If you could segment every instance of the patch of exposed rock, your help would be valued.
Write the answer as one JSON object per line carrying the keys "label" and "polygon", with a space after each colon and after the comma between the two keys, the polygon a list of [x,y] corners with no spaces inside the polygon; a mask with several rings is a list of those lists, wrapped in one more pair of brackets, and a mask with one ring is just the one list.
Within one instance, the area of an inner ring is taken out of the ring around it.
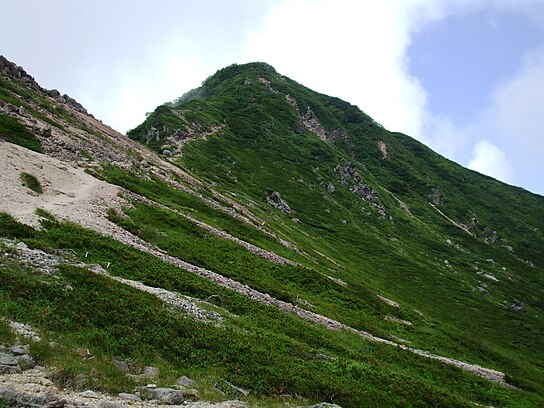
{"label": "patch of exposed rock", "polygon": [[387,304],[391,306],[396,308],[400,308],[400,304],[399,303],[385,297],[378,295],[377,296],[378,298]]}
{"label": "patch of exposed rock", "polygon": [[48,374],[44,368],[38,367],[19,373],[0,375],[0,405],[9,407],[42,408],[71,408],[78,407],[101,408],[120,408],[124,407],[147,408],[165,405],[176,407],[199,408],[242,408],[248,406],[243,401],[226,401],[218,403],[211,403],[203,401],[195,401],[196,395],[196,390],[149,387],[145,387],[134,392],[127,392],[111,395],[91,390],[80,392],[58,388],[47,378]]}
{"label": "patch of exposed rock", "polygon": [[326,131],[319,121],[317,117],[310,107],[308,107],[305,113],[301,114],[302,123],[309,131],[313,133],[317,136],[322,140],[326,142],[328,141],[327,133]]}
{"label": "patch of exposed rock", "polygon": [[292,211],[288,204],[283,200],[280,193],[276,191],[271,192],[267,197],[267,203],[273,207],[274,207],[284,212],[289,214]]}
{"label": "patch of exposed rock", "polygon": [[367,184],[363,182],[356,166],[351,162],[339,164],[334,168],[339,178],[341,184],[349,188],[351,192],[355,194],[371,204],[379,212],[381,216],[386,217],[385,207],[381,203],[376,191],[375,191]]}
{"label": "patch of exposed rock", "polygon": [[12,240],[4,239],[0,239],[8,248],[12,249],[12,251],[4,253],[4,257],[8,259],[15,259],[19,260],[21,264],[32,267],[48,275],[55,275],[58,270],[57,266],[65,262],[62,256],[55,254],[50,254],[38,249],[31,249],[23,242],[19,242]]}
{"label": "patch of exposed rock", "polygon": [[524,313],[527,311],[526,306],[521,302],[515,302],[509,307],[513,310],[517,312]]}
{"label": "patch of exposed rock", "polygon": [[443,202],[443,198],[440,187],[438,186],[437,186],[432,189],[432,191],[431,198],[433,203],[438,206],[439,204],[440,206]]}
{"label": "patch of exposed rock", "polygon": [[[175,308],[198,320],[205,321],[223,322],[223,318],[220,314],[202,307],[205,302],[199,300],[188,296],[183,296],[171,291],[162,288],[149,286],[137,281],[126,279],[108,274],[104,268],[97,264],[90,265],[85,263],[73,262],[67,261],[60,252],[49,254],[37,249],[30,249],[25,243],[2,239],[0,242],[4,243],[10,251],[3,255],[9,259],[14,259],[24,265],[30,266],[39,271],[46,274],[56,276],[58,264],[68,264],[84,268],[101,275],[126,285],[151,294],[162,300],[166,304]],[[23,324],[13,323],[12,329],[18,333],[39,340],[39,336],[32,332],[31,328],[25,328]]]}
{"label": "patch of exposed rock", "polygon": [[389,157],[389,153],[387,145],[383,140],[378,140],[377,143],[378,147],[381,152],[384,159],[388,158]]}

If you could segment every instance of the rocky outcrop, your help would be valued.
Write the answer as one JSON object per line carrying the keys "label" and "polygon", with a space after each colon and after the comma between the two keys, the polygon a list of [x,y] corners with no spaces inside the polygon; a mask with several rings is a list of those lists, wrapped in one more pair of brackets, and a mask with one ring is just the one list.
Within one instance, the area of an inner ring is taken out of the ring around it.
{"label": "rocky outcrop", "polygon": [[386,216],[385,208],[381,203],[376,191],[375,191],[367,184],[363,182],[356,166],[352,162],[336,165],[335,170],[339,178],[341,184],[349,188],[351,192],[355,194],[371,204],[382,216]]}
{"label": "rocky outcrop", "polygon": [[389,153],[387,145],[383,140],[378,140],[377,143],[378,147],[381,152],[384,159],[388,158],[389,157]]}
{"label": "rocky outcrop", "polygon": [[267,196],[267,203],[272,206],[284,212],[289,214],[292,211],[288,204],[283,200],[280,193],[276,191],[274,191]]}
{"label": "rocky outcrop", "polygon": [[36,90],[42,90],[33,77],[26,72],[23,68],[8,60],[4,56],[0,55],[0,71],[5,73],[14,78],[20,81],[26,85]]}
{"label": "rocky outcrop", "polygon": [[304,133],[304,128],[312,133],[313,133],[322,140],[330,144],[336,139],[340,139],[347,138],[347,135],[340,129],[332,131],[330,135],[322,125],[312,109],[308,105],[306,112],[301,113],[297,100],[291,94],[286,94],[285,96],[290,105],[296,110],[300,117],[300,125],[294,130],[300,134]]}
{"label": "rocky outcrop", "polygon": [[433,203],[437,206],[442,204],[443,202],[443,197],[441,193],[441,190],[439,186],[437,186],[432,189],[432,191],[431,198]]}
{"label": "rocky outcrop", "polygon": [[309,131],[313,133],[317,136],[323,141],[328,142],[327,132],[321,124],[316,116],[309,106],[308,107],[305,113],[301,114],[302,123]]}

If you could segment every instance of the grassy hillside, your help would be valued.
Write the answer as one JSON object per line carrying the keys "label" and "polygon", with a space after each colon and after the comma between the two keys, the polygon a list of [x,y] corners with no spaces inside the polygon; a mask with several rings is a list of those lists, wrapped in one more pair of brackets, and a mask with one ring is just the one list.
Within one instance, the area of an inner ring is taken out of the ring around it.
{"label": "grassy hillside", "polygon": [[[538,350],[543,348],[544,327],[540,318],[543,306],[543,230],[544,202],[542,197],[468,170],[442,157],[408,136],[387,131],[356,107],[338,99],[318,94],[276,73],[269,65],[257,63],[225,68],[206,80],[202,86],[173,103],[162,106],[128,136],[144,142],[149,128],[160,129],[154,145],[175,151],[176,130],[174,118],[195,128],[214,126],[220,130],[205,137],[195,137],[180,147],[177,162],[243,203],[254,203],[254,211],[307,255],[305,266],[341,279],[351,287],[377,293],[396,300],[406,307],[415,325],[388,324],[386,330],[423,348],[505,370],[516,382],[541,393],[539,381],[544,366]],[[342,180],[342,169],[351,162],[362,183],[370,186],[377,198],[363,199],[353,192],[357,180]],[[278,191],[293,211],[287,214],[267,204],[266,197],[272,191]],[[369,322],[374,312],[370,309],[353,305],[362,322]],[[528,311],[520,314],[510,307],[517,302],[523,303]],[[416,309],[424,314],[424,318],[413,317]],[[313,120],[320,125],[303,124]],[[319,127],[326,133],[319,137]]]}
{"label": "grassy hillside", "polygon": [[[6,213],[0,213],[0,344],[10,345],[16,339],[7,321],[31,324],[43,339],[31,342],[31,353],[38,363],[54,368],[51,378],[61,387],[131,393],[140,381],[114,366],[115,359],[128,362],[134,375],[150,364],[160,369],[157,385],[170,387],[182,373],[195,379],[201,398],[213,401],[239,397],[256,406],[297,406],[326,400],[347,407],[372,406],[483,406],[535,407],[544,405],[544,362],[542,358],[544,330],[543,198],[460,167],[407,136],[389,132],[351,104],[312,91],[281,75],[265,63],[228,66],[176,101],[160,106],[128,135],[159,154],[154,155],[56,99],[5,74],[0,76],[0,107],[4,107],[3,139],[62,158],[64,164],[83,166],[95,177],[120,187],[121,205],[104,210],[109,237],[39,210],[40,228],[25,226]],[[387,341],[504,372],[508,386],[481,378],[455,367],[379,341],[369,341],[360,334],[369,333]],[[190,304],[190,309],[175,307],[129,282],[168,292]],[[304,312],[332,319],[351,330],[334,330],[308,320]],[[54,130],[46,137],[27,123],[53,125]],[[82,359],[74,350],[88,348],[94,358]],[[226,384],[252,389],[247,398]],[[31,192],[36,200],[50,193],[51,185],[44,183],[43,195]],[[229,278],[232,286],[209,276]],[[272,252],[290,261],[267,257]]]}

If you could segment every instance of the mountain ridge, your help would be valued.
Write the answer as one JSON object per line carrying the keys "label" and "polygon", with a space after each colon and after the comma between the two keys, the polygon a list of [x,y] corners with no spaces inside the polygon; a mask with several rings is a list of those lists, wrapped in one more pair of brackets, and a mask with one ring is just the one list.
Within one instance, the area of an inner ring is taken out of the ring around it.
{"label": "mountain ridge", "polygon": [[[108,201],[96,210],[99,222],[135,243],[140,250],[209,278],[241,293],[252,293],[262,301],[299,314],[321,316],[346,328],[364,333],[405,350],[434,349],[452,361],[459,359],[506,371],[505,381],[532,392],[527,402],[541,394],[533,377],[541,365],[526,348],[529,344],[538,349],[541,326],[532,314],[541,310],[541,264],[539,218],[544,206],[540,198],[453,165],[409,137],[388,132],[351,104],[315,93],[280,75],[265,63],[227,67],[205,81],[202,87],[169,104],[161,106],[128,135],[152,147],[154,153],[126,139],[42,88],[30,94],[11,70],[3,74],[1,100],[2,125],[14,119],[42,143],[44,151],[117,187],[122,204],[113,206]],[[30,232],[30,243],[75,249],[78,255],[107,252],[90,233],[81,231],[91,244],[82,243],[74,237],[60,242],[54,234],[67,234],[71,227],[40,211],[44,232]],[[308,380],[310,371],[300,373],[304,386],[295,381],[283,382],[292,375],[283,371],[279,378],[261,374],[259,393],[269,393],[275,382],[311,398],[332,398],[315,392],[315,385],[325,386],[321,379]],[[346,357],[356,349],[338,354],[348,366],[322,363],[315,373],[335,373],[356,383],[362,379],[351,370],[376,370],[370,357]],[[387,405],[401,405],[396,394],[415,402],[424,397],[407,384],[387,395],[378,391],[375,384],[366,390]],[[443,403],[461,404],[467,396],[454,388],[432,394]],[[341,404],[355,406],[369,399],[337,385]],[[319,347],[294,328],[284,338],[293,347]],[[173,270],[158,281],[143,271],[142,280],[172,290],[172,282],[178,282]],[[464,179],[466,185],[476,179],[481,196],[473,200],[452,183]],[[510,346],[488,330],[494,326],[514,336],[522,346]],[[492,215],[479,202],[495,203],[503,197],[522,196],[498,208]],[[132,280],[137,272],[114,261],[112,273]],[[245,387],[255,371],[238,363],[232,366],[246,377],[234,381]],[[383,376],[407,370],[401,363],[389,362]],[[496,404],[516,401],[522,395],[501,392]],[[12,314],[17,301],[7,291],[2,294],[11,306],[2,313]],[[264,325],[272,324],[256,305],[254,314]],[[240,336],[236,323],[221,309],[230,329]],[[1,229],[7,234],[16,224],[4,217]],[[462,204],[476,201],[478,214],[468,211]],[[432,369],[437,377],[433,386],[443,387],[439,368]],[[480,384],[489,402],[494,388]],[[470,310],[474,323],[456,317]],[[251,348],[246,354],[256,360],[264,357]],[[486,313],[491,312],[503,317],[499,325]],[[234,299],[233,294],[221,288],[221,298]],[[507,214],[507,222],[495,227],[495,220]],[[217,306],[233,308],[234,302],[222,300]],[[264,330],[244,320],[252,333]],[[367,347],[350,338],[351,348]],[[212,330],[204,327],[199,333],[205,338]],[[193,297],[196,287],[181,289]],[[376,351],[383,357],[390,353],[379,347]],[[332,352],[340,347],[331,337]],[[521,305],[524,313],[516,312],[513,305]],[[512,212],[523,201],[526,208]],[[228,380],[239,377],[226,371]],[[435,302],[446,298],[450,306]],[[205,285],[196,290],[200,299]],[[75,279],[66,271],[63,279]],[[217,299],[213,290],[206,298]],[[97,221],[86,226],[96,230]],[[418,384],[425,384],[418,373]],[[31,313],[26,318],[37,322]]]}

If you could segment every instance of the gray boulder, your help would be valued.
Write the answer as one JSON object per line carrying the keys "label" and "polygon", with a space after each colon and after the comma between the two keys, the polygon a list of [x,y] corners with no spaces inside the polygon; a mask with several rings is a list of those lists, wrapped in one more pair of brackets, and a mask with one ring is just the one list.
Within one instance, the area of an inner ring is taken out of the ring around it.
{"label": "gray boulder", "polygon": [[21,372],[21,368],[18,363],[17,359],[15,359],[12,355],[4,353],[0,353],[0,374],[16,374]]}
{"label": "gray boulder", "polygon": [[134,394],[128,393],[120,393],[119,392],[118,397],[131,401],[141,401],[141,398],[138,396]]}
{"label": "gray boulder", "polygon": [[149,379],[153,379],[157,378],[159,374],[159,370],[157,367],[147,366],[145,368],[144,366],[143,376],[149,378]]}
{"label": "gray boulder", "polygon": [[176,390],[171,388],[148,388],[147,392],[150,399],[155,399],[160,401],[166,403],[174,405],[176,404],[180,404],[184,401],[185,397],[184,391],[180,390]]}
{"label": "gray boulder", "polygon": [[29,345],[21,345],[17,346],[13,346],[10,350],[14,355],[25,355],[30,354],[30,352]]}
{"label": "gray boulder", "polygon": [[194,381],[186,376],[180,376],[176,381],[177,384],[184,387],[189,387],[193,385],[194,383]]}

